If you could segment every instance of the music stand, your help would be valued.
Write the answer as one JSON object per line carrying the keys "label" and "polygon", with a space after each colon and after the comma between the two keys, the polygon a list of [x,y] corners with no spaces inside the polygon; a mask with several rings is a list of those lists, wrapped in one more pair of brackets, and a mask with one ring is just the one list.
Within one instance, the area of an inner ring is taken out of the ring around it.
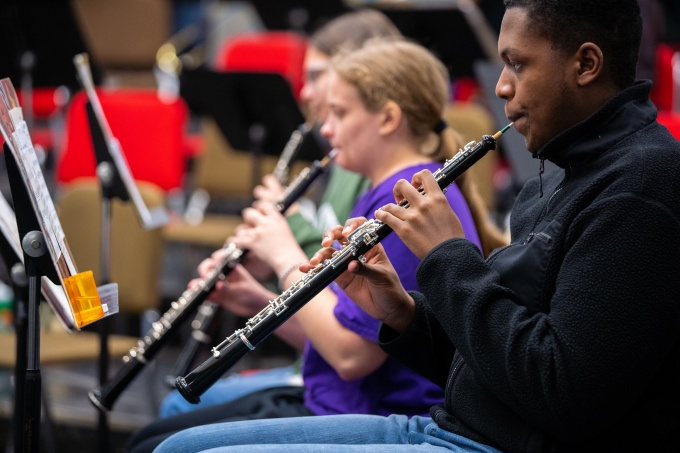
{"label": "music stand", "polygon": [[[96,171],[101,188],[102,200],[102,220],[100,285],[109,283],[110,243],[112,208],[112,199],[118,199],[122,201],[133,201],[134,209],[141,226],[145,229],[157,228],[168,223],[169,217],[164,208],[155,208],[149,211],[143,201],[136,187],[120,149],[111,149],[118,144],[113,137],[107,137],[104,131],[106,124],[101,123],[106,120],[99,117],[90,101],[85,104],[95,156],[97,162]],[[110,327],[108,319],[103,319],[99,324],[98,329],[100,336],[99,378],[102,385],[108,381],[108,364],[109,360],[108,345],[108,339]],[[99,411],[99,434],[98,438],[100,445],[99,451],[106,452],[109,448],[109,433],[107,415],[104,411]]]}
{"label": "music stand", "polygon": [[[5,263],[10,279],[10,283],[14,291],[13,322],[16,338],[15,352],[16,360],[14,367],[14,380],[15,384],[14,401],[14,412],[12,422],[12,428],[15,450],[19,452],[23,451],[23,431],[24,409],[23,405],[24,397],[24,382],[27,364],[27,319],[26,304],[28,300],[27,288],[28,282],[23,264],[17,253],[22,253],[15,249],[9,241],[7,233],[0,234],[0,255]],[[0,202],[4,202],[4,198]]]}
{"label": "music stand", "polygon": [[[406,3],[402,5],[393,2],[357,1],[353,2],[379,9],[392,21],[403,35],[415,40],[427,48],[443,62],[452,77],[472,77],[474,74],[472,66],[475,61],[497,57],[496,52],[489,56],[490,51],[486,49],[489,27],[474,9],[470,15],[470,10],[465,10],[461,2],[453,0],[449,2],[438,1],[426,2],[422,5]],[[477,23],[473,25],[471,18],[475,19]]]}
{"label": "music stand", "polygon": [[[70,65],[72,54],[86,51],[86,45],[71,9],[70,2],[45,0],[4,0],[0,6],[0,15],[3,25],[0,31],[0,59],[3,63],[4,74],[12,80],[20,81],[24,118],[30,130],[33,130],[36,105],[33,100],[33,89],[43,87],[53,89],[65,87],[63,91],[55,92],[54,107],[61,108],[78,86],[77,82]],[[56,147],[46,156],[52,163],[57,160]],[[101,71],[97,67],[94,72],[94,77],[99,81]],[[44,39],[45,36],[58,36],[58,39]],[[49,130],[55,126],[49,125]],[[57,101],[57,94],[61,97]]]}
{"label": "music stand", "polygon": [[[3,63],[3,74],[12,80],[20,80],[24,72],[20,60],[27,51],[34,54],[34,62],[32,78],[34,87],[50,87],[65,86],[73,93],[78,87],[78,82],[72,70],[72,55],[88,50],[70,6],[70,2],[47,0],[5,0],[0,7],[3,26],[0,30],[0,59]],[[100,79],[100,72],[97,67],[93,72],[96,80]]]}
{"label": "music stand", "polygon": [[[17,331],[17,362],[25,363],[25,370],[18,373],[23,376],[23,394],[17,393],[15,401],[16,407],[21,407],[22,431],[20,438],[23,451],[39,451],[39,431],[41,408],[40,340],[40,324],[39,315],[40,293],[40,281],[42,276],[47,276],[53,283],[59,283],[60,279],[48,251],[46,243],[26,188],[13,154],[5,142],[4,147],[5,158],[12,197],[16,212],[16,219],[23,252],[25,274],[28,278],[27,287],[28,292],[27,303],[27,324],[21,333],[24,337],[18,337],[21,332]],[[24,348],[18,350],[20,342]]]}
{"label": "music stand", "polygon": [[291,29],[303,31],[308,35],[325,23],[341,14],[352,10],[341,0],[298,0],[294,2],[283,2],[279,0],[255,0],[250,2],[255,8],[267,30],[286,30]]}
{"label": "music stand", "polygon": [[[192,70],[184,70],[180,76],[180,93],[193,113],[212,117],[227,140],[236,150],[251,151],[253,159],[253,168],[252,181],[253,187],[259,183],[261,178],[261,156],[265,154],[278,156],[284,148],[293,131],[304,122],[304,118],[293,95],[290,86],[280,74],[272,73],[230,72],[217,72],[202,68]],[[314,160],[319,152],[313,145],[300,151],[298,158],[308,160]]]}
{"label": "music stand", "polygon": [[[7,267],[11,285],[14,290],[13,323],[16,339],[14,371],[15,379],[13,433],[15,452],[23,451],[23,431],[24,409],[23,405],[25,388],[24,384],[27,361],[27,340],[28,336],[27,323],[28,281],[23,262],[23,255],[16,217],[14,212],[4,197],[0,194],[0,254]],[[54,311],[59,314],[58,318],[68,332],[77,329],[77,325],[65,322],[66,300],[60,300],[60,295],[64,294],[62,288],[54,283],[46,277],[42,277],[42,292],[45,299]],[[45,406],[45,417],[49,418],[48,406]],[[53,433],[49,429],[50,439],[53,439]],[[47,427],[52,427],[48,422]]]}

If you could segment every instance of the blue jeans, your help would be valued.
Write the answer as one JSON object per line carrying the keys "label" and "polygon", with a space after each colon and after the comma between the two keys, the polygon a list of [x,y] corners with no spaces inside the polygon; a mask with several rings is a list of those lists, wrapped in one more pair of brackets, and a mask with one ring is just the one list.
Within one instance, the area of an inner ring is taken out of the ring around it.
{"label": "blue jeans", "polygon": [[281,386],[296,385],[297,370],[295,366],[289,366],[260,371],[248,375],[234,374],[226,378],[219,380],[200,396],[201,400],[199,404],[192,404],[185,400],[177,390],[170,392],[162,401],[158,417],[163,418],[192,411],[199,408],[228,402],[255,391]]}
{"label": "blue jeans", "polygon": [[153,453],[234,452],[248,453],[311,452],[360,452],[373,453],[377,451],[402,452],[425,451],[439,452],[450,451],[461,453],[501,453],[495,449],[439,428],[429,417],[391,415],[387,417],[368,415],[333,415],[306,417],[244,421],[201,426],[180,432],[167,439],[155,449]]}

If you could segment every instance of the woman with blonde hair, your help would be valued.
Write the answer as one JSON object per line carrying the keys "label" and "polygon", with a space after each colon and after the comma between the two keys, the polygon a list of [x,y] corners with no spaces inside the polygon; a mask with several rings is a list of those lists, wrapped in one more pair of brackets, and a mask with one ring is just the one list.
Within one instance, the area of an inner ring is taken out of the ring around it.
{"label": "woman with blonde hair", "polygon": [[[416,44],[400,40],[372,41],[360,50],[335,56],[328,69],[327,115],[321,131],[336,151],[336,164],[366,177],[371,183],[370,189],[357,200],[351,215],[372,218],[374,211],[394,200],[392,190],[398,180],[405,179],[422,170],[436,171],[460,146],[456,135],[441,119],[449,98],[448,75],[443,65],[426,49]],[[332,285],[318,294],[274,333],[301,348],[300,331],[305,337],[303,373],[305,388],[304,404],[314,416],[357,413],[381,415],[399,414],[418,415],[427,401],[440,398],[441,388],[389,358],[377,344],[379,323],[364,312],[338,287]],[[282,289],[286,289],[302,277],[299,266],[307,261],[306,255],[295,243],[283,217],[267,202],[243,212],[249,228],[243,228],[230,240],[270,264],[279,277]],[[282,444],[294,439],[301,433],[295,427],[300,417],[214,424],[185,430],[164,441],[155,451],[199,451],[231,445]],[[415,275],[419,260],[395,235],[390,235],[381,242],[404,287],[417,290]],[[479,236],[464,194],[454,185],[446,194],[447,201],[460,218],[467,238],[481,248]],[[229,274],[219,291],[218,298],[239,297],[247,290],[241,283],[247,279],[249,288],[254,287],[244,268]],[[271,447],[270,451],[281,451],[281,445],[260,445],[260,449]],[[262,306],[276,294],[260,298]]]}

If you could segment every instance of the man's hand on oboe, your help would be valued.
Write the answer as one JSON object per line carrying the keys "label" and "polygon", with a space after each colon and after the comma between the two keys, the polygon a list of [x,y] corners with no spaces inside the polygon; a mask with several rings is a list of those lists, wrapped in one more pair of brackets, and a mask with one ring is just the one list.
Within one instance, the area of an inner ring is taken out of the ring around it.
{"label": "man's hand on oboe", "polygon": [[[413,253],[421,259],[438,244],[455,237],[465,237],[460,221],[452,210],[446,197],[431,172],[427,170],[422,170],[414,175],[410,184],[405,180],[398,181],[394,188],[395,201],[400,204],[405,199],[409,204],[408,209],[397,204],[389,204],[376,211],[375,215],[377,219],[391,227],[394,231]],[[422,187],[426,195],[422,194],[418,189]]]}
{"label": "man's hand on oboe", "polygon": [[[412,320],[415,308],[414,301],[402,286],[399,277],[385,253],[382,245],[378,244],[364,255],[365,262],[361,263],[356,260],[349,263],[347,271],[340,275],[335,281],[350,297],[358,305],[369,315],[381,321],[400,332],[408,326]],[[331,246],[336,240],[343,244],[347,243],[347,236],[367,220],[363,218],[354,218],[347,221],[344,226],[337,226],[325,231],[322,243],[324,247],[313,256],[309,264],[301,266],[301,270],[307,272],[324,260],[329,259],[336,250]]]}

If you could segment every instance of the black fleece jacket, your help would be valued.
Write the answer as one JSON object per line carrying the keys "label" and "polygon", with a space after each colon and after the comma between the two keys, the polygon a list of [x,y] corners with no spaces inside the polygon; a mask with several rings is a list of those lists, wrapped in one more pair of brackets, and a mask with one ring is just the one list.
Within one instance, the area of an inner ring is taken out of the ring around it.
{"label": "black fleece jacket", "polygon": [[638,82],[605,104],[597,113],[550,140],[535,156],[558,164],[557,170],[528,182],[520,193],[511,213],[511,244],[494,252],[485,262],[475,246],[463,239],[452,239],[437,246],[422,260],[417,276],[422,293],[412,293],[418,306],[413,325],[400,335],[383,325],[380,337],[384,350],[446,388],[446,404],[432,408],[431,414],[440,427],[508,452],[553,451],[660,451],[680,448],[680,149],[680,144],[656,120],[656,109],[648,99],[651,82]]}

